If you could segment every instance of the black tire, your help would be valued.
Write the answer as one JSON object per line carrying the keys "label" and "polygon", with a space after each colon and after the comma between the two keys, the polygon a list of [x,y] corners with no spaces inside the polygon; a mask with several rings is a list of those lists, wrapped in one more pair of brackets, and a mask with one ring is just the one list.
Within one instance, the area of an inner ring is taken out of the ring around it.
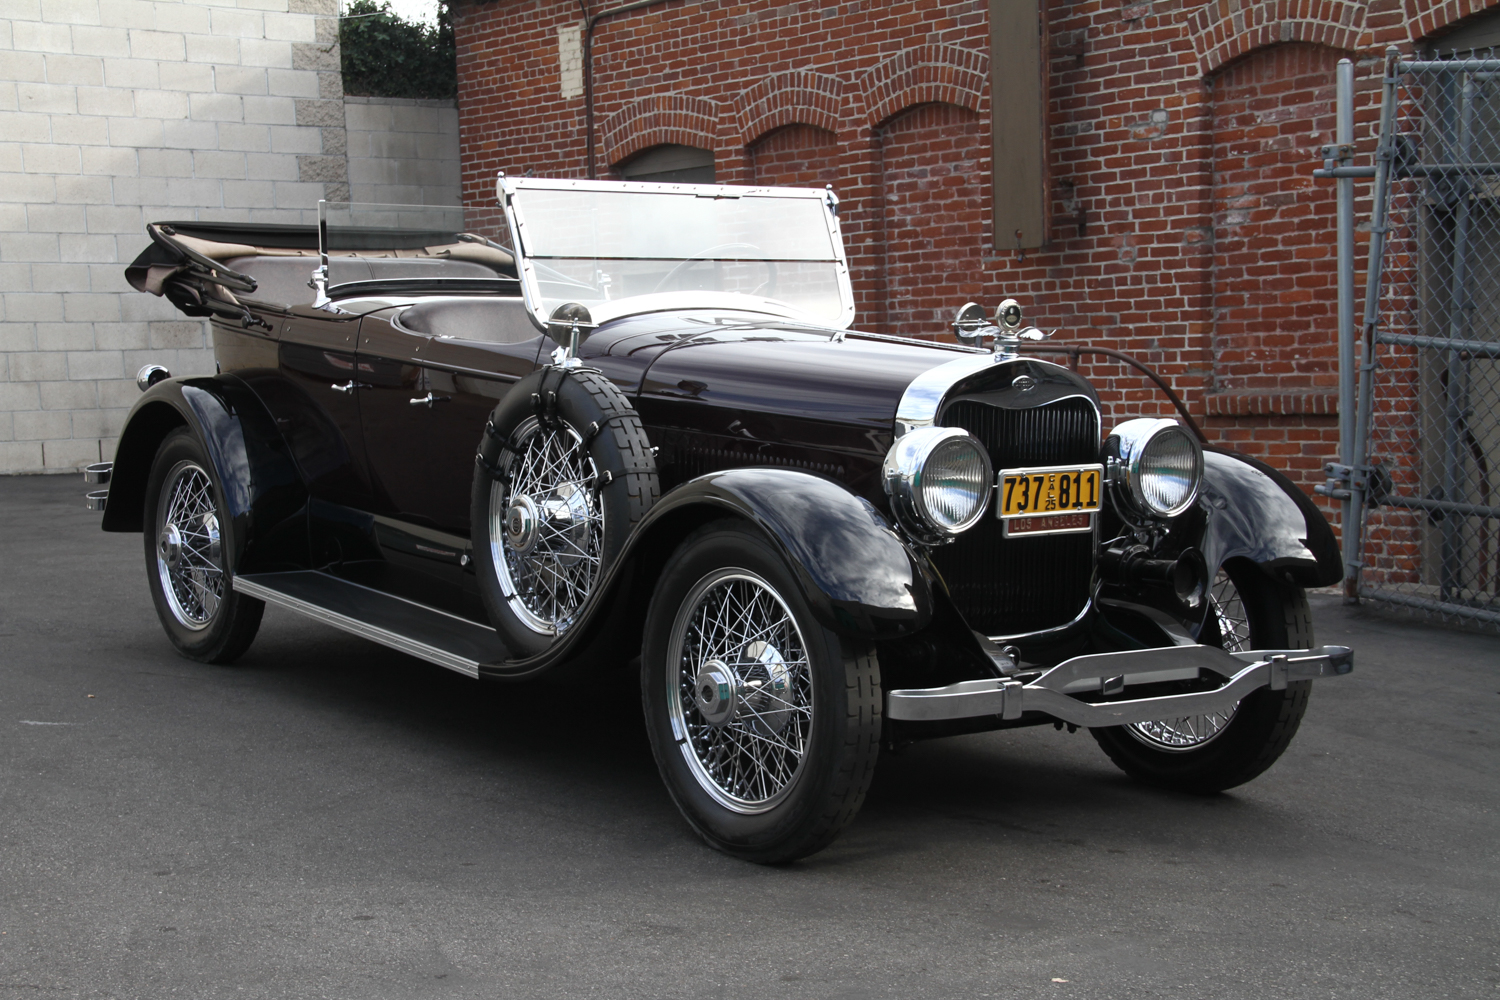
{"label": "black tire", "polygon": [[[232,589],[234,555],[237,551],[234,520],[225,516],[224,491],[205,449],[194,433],[184,427],[170,432],[159,446],[148,478],[144,500],[143,533],[149,585],[154,604],[166,634],[181,655],[200,662],[228,664],[243,654],[257,635],[265,604]],[[174,505],[172,487],[183,486],[183,503]],[[186,507],[191,494],[202,498],[196,505]]]}
{"label": "black tire", "polygon": [[[641,662],[642,699],[648,732],[660,773],[676,805],[693,829],[714,848],[741,859],[767,864],[793,861],[826,847],[857,814],[871,780],[879,751],[882,705],[879,668],[873,648],[844,640],[815,620],[780,555],[747,524],[721,520],[698,529],[679,546],[659,577],[647,615]],[[695,685],[710,670],[733,671],[735,678],[717,688],[713,709],[725,713],[716,726],[700,707]],[[730,616],[715,617],[715,608],[732,604],[743,611],[729,628]],[[764,766],[734,748],[754,745]],[[741,645],[746,630],[764,638]],[[698,643],[705,630],[720,638]]]}
{"label": "black tire", "polygon": [[[480,594],[491,621],[515,656],[529,656],[543,651],[576,621],[578,611],[615,560],[634,526],[658,499],[659,485],[653,452],[637,414],[617,387],[600,373],[588,369],[567,371],[548,367],[519,380],[493,412],[479,448],[471,497],[471,537]],[[548,518],[545,526],[517,533],[520,549],[507,540],[505,526],[518,498],[525,495],[535,516],[548,501],[562,503],[572,519],[564,532],[550,531],[561,522]],[[573,472],[557,480],[561,485],[534,499],[524,489],[528,479],[526,455],[552,447]]]}
{"label": "black tire", "polygon": [[[1200,746],[1192,749],[1163,749],[1155,747],[1127,726],[1094,729],[1090,732],[1111,760],[1131,777],[1146,784],[1192,794],[1211,794],[1249,782],[1272,766],[1294,738],[1309,701],[1311,681],[1295,681],[1279,692],[1263,687],[1244,699],[1222,730]],[[1243,603],[1248,627],[1245,649],[1311,649],[1314,641],[1310,609],[1303,588],[1274,580],[1246,561],[1228,564],[1224,570]],[[1220,617],[1210,612],[1210,630],[1203,641],[1235,648],[1217,628]]]}

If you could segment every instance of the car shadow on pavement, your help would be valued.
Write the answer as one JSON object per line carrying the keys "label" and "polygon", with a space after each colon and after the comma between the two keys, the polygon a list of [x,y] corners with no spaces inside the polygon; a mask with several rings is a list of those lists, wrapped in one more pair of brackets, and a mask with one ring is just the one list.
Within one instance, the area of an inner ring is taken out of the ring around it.
{"label": "car shadow on pavement", "polygon": [[[401,746],[436,748],[454,770],[489,772],[525,789],[547,789],[549,804],[583,824],[598,823],[601,802],[692,838],[660,783],[645,732],[631,665],[604,683],[479,683],[369,642],[286,617],[273,619],[250,652],[234,668],[194,668],[229,671],[319,714],[339,716],[358,727],[378,726],[382,740]],[[1232,793],[1205,797],[1180,795],[1139,786],[1115,771],[1086,733],[1058,733],[1047,727],[921,743],[895,753],[883,752],[863,811],[834,848],[800,864],[818,867],[840,866],[878,856],[919,853],[949,842],[988,840],[1002,846],[1019,840],[1079,844],[1078,837],[1123,834],[1140,822],[1235,827],[1276,825],[1272,814]],[[554,799],[551,790],[572,792]]]}

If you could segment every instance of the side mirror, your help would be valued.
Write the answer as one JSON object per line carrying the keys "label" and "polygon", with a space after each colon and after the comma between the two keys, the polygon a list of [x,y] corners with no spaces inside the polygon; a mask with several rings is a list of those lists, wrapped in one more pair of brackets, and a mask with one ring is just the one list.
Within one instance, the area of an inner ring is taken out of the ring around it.
{"label": "side mirror", "polygon": [[576,358],[580,346],[596,326],[588,309],[580,303],[566,303],[557,307],[550,316],[547,327],[548,335],[563,348],[568,358]]}

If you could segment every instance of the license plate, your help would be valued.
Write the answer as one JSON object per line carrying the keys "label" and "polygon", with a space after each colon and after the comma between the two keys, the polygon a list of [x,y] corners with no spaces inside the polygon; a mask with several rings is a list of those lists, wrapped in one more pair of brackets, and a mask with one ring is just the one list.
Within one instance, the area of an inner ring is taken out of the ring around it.
{"label": "license plate", "polygon": [[1000,497],[996,507],[998,516],[1007,520],[1018,517],[1070,513],[1091,513],[1100,509],[1102,498],[1102,465],[1085,466],[1060,466],[1024,469],[1008,469],[1000,471],[999,480]]}

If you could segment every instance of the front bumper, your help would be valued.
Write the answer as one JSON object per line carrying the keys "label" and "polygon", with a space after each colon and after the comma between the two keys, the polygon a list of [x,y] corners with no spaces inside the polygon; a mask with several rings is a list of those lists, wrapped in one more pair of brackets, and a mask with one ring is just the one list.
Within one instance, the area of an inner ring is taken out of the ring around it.
{"label": "front bumper", "polygon": [[[1039,713],[1060,721],[1092,729],[1228,711],[1262,686],[1282,691],[1289,682],[1342,675],[1353,671],[1353,652],[1344,646],[1325,646],[1315,650],[1258,650],[1233,653],[1208,645],[1181,646],[1085,655],[1063,661],[1029,682],[1004,677],[965,681],[938,688],[887,691],[885,714],[887,719],[926,722],[996,716],[1004,720],[1020,719],[1024,713]],[[1206,672],[1225,681],[1213,690],[1132,699],[1127,695],[1134,686],[1201,679]]]}

